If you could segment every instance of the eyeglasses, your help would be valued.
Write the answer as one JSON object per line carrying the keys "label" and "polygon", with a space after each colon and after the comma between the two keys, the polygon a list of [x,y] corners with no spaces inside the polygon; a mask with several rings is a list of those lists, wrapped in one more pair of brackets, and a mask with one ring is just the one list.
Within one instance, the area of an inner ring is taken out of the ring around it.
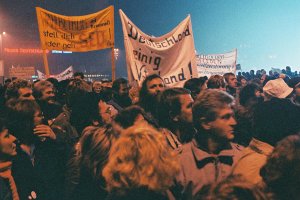
{"label": "eyeglasses", "polygon": [[100,112],[100,114],[107,114],[111,115],[112,110],[110,106],[108,106],[104,112]]}

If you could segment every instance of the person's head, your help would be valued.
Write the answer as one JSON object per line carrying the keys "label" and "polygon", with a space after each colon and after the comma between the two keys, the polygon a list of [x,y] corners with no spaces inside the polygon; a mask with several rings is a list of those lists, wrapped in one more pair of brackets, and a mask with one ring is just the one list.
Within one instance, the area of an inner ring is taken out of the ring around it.
{"label": "person's head", "polygon": [[300,199],[300,135],[291,135],[278,143],[274,150],[269,157],[265,165],[261,170],[260,173],[264,181],[269,189],[274,192],[278,199],[284,200],[295,199]]}
{"label": "person's head", "polygon": [[91,91],[91,86],[83,80],[81,79],[72,79],[68,84],[66,88],[66,94],[67,102],[66,102],[69,108],[70,106],[71,110],[73,107],[78,105],[83,103],[85,103],[80,101],[82,96],[83,98],[87,93]]}
{"label": "person's head", "polygon": [[151,191],[160,192],[165,191],[172,185],[174,178],[179,171],[179,167],[177,158],[172,150],[168,147],[166,142],[164,139],[162,134],[150,126],[145,126],[143,123],[143,126],[134,126],[122,132],[121,136],[113,145],[109,156],[109,160],[103,171],[103,175],[106,181],[108,191],[113,192],[121,192],[134,189],[145,188]]}
{"label": "person's head", "polygon": [[245,87],[247,84],[247,80],[245,76],[240,75],[240,76],[237,77],[238,85],[241,87]]}
{"label": "person's head", "polygon": [[242,88],[241,88],[239,96],[240,99],[239,100],[241,105],[245,107],[251,107],[256,104],[263,101],[263,95],[262,90],[258,84],[253,83],[249,83],[249,84]]}
{"label": "person's head", "polygon": [[165,87],[165,85],[162,79],[159,75],[155,74],[152,74],[152,75],[145,77],[147,78],[143,81],[139,94],[139,105],[147,112],[155,113],[158,99],[158,94],[162,92]]}
{"label": "person's head", "polygon": [[85,128],[83,132],[82,136],[79,141],[79,148],[78,150],[79,154],[78,161],[79,159],[80,168],[86,173],[97,180],[101,179],[102,175],[102,170],[108,160],[109,153],[112,145],[116,138],[113,134],[110,127],[98,127],[90,126]]}
{"label": "person's head", "polygon": [[75,72],[73,76],[75,79],[82,79],[83,81],[84,77],[84,76],[83,72]]}
{"label": "person's head", "polygon": [[33,91],[33,96],[36,98],[34,99],[44,102],[48,102],[46,103],[51,104],[55,103],[55,95],[52,83],[48,81],[44,81],[42,80],[34,84]]}
{"label": "person's head", "polygon": [[199,94],[198,98],[194,103],[192,110],[193,114],[193,121],[195,128],[199,131],[201,135],[205,135],[213,138],[219,140],[219,139],[224,140],[230,140],[234,138],[233,132],[236,122],[234,118],[234,113],[232,107],[234,102],[234,98],[230,95],[223,91],[215,89],[207,89]]}
{"label": "person's head", "polygon": [[38,137],[37,136],[33,134],[33,131],[34,127],[43,123],[43,116],[40,109],[39,105],[34,101],[30,100],[11,100],[7,103],[8,111],[8,128],[11,133],[16,137],[17,137],[20,142],[26,144],[33,144]]}
{"label": "person's head", "polygon": [[16,79],[10,83],[9,84],[7,87],[5,96],[7,101],[10,99],[18,99],[23,100],[25,99],[34,100],[34,96],[33,98],[31,83],[26,80],[20,79]]}
{"label": "person's head", "polygon": [[142,86],[140,92],[140,98],[148,95],[157,96],[165,87],[165,85],[162,79],[159,75],[155,74],[154,74],[147,76],[145,80],[143,81]]}
{"label": "person's head", "polygon": [[94,81],[92,84],[92,91],[96,93],[100,93],[102,89],[102,87],[101,83],[102,85],[101,81]]}
{"label": "person's head", "polygon": [[203,77],[200,78],[194,78],[190,79],[185,82],[184,87],[185,88],[191,91],[191,96],[194,98],[192,99],[196,99],[197,95],[203,90],[207,89],[207,83],[206,85],[207,79]]}
{"label": "person's head", "polygon": [[263,88],[263,89],[265,100],[266,101],[270,100],[272,98],[282,98],[280,99],[286,98],[293,92],[293,88],[290,88],[285,82],[282,78],[278,78],[278,79],[268,81]]}
{"label": "person's head", "polygon": [[225,73],[223,76],[226,82],[228,87],[232,88],[236,88],[237,86],[237,79],[234,73]]}
{"label": "person's head", "polygon": [[16,144],[14,143],[16,139],[13,135],[11,135],[7,127],[6,121],[2,118],[0,118],[0,162],[3,161],[11,160],[13,156],[14,156],[17,154],[16,149]]}
{"label": "person's head", "polygon": [[205,186],[208,188],[204,188],[198,192],[195,198],[195,200],[268,200],[270,199],[270,195],[257,186],[247,181],[246,179],[239,175],[234,175],[236,176],[230,176],[223,180],[217,183],[215,183],[209,186]]}
{"label": "person's head", "polygon": [[128,97],[129,93],[130,85],[129,87],[128,81],[124,78],[119,78],[115,80],[112,85],[112,89],[115,96],[116,95],[123,97],[124,96]]}
{"label": "person's head", "polygon": [[267,75],[266,74],[262,74],[260,77],[260,84],[263,85],[264,85],[266,78],[267,80]]}
{"label": "person's head", "polygon": [[226,90],[225,87],[226,86],[225,81],[223,77],[219,75],[214,75],[210,77],[207,82],[207,88],[210,89],[219,89],[224,91]]}
{"label": "person's head", "polygon": [[140,107],[136,105],[132,105],[119,112],[114,119],[113,127],[119,132],[132,126],[143,122],[146,122],[154,126],[155,126],[155,122],[154,122],[147,118],[145,111]]}
{"label": "person's head", "polygon": [[158,109],[159,112],[157,116],[160,126],[167,128],[173,131],[183,124],[188,124],[191,126],[193,121],[192,118],[192,106],[194,102],[194,101],[190,94],[190,91],[184,88],[168,88],[162,92],[159,98]]}

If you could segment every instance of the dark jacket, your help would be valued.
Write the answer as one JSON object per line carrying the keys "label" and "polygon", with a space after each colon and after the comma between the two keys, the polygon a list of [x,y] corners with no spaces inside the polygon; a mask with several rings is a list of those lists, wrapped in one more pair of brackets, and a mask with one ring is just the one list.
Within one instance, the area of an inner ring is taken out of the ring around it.
{"label": "dark jacket", "polygon": [[12,194],[10,188],[8,179],[5,179],[0,177],[0,199],[3,200],[12,200]]}
{"label": "dark jacket", "polygon": [[34,147],[33,153],[31,157],[21,149],[20,144],[17,145],[17,156],[14,158],[12,168],[12,174],[15,180],[19,195],[21,200],[26,199],[31,195],[32,199],[53,200],[59,199],[63,192],[64,168],[64,162],[62,162],[61,153],[60,149],[56,142],[51,140],[47,140],[44,142],[36,143]]}

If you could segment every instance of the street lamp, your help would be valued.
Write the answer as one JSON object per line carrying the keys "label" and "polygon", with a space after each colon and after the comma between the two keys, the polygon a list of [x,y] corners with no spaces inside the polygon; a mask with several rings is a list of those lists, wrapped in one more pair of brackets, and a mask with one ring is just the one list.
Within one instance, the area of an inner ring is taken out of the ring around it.
{"label": "street lamp", "polygon": [[119,55],[119,49],[118,48],[114,48],[114,54],[116,61]]}

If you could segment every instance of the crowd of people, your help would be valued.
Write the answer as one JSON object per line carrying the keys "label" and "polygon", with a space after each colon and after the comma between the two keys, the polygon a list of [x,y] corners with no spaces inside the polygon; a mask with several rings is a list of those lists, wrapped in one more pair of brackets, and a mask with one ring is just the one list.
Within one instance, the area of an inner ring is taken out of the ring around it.
{"label": "crowd of people", "polygon": [[39,80],[32,83],[22,79],[9,80],[1,87],[0,102],[0,200],[26,200],[30,199],[53,200],[92,200],[96,199],[117,200],[234,200],[240,199],[259,200],[287,200],[300,199],[300,134],[300,77],[288,67],[283,73],[274,73],[270,71],[268,75],[265,70],[251,71],[247,73],[229,73],[207,77],[193,78],[185,82],[183,87],[166,87],[161,77],[157,74],[147,75],[140,88],[131,85],[125,78],[118,78],[112,82],[104,81],[85,82],[83,73],[75,73],[73,78],[59,82],[55,79]]}

